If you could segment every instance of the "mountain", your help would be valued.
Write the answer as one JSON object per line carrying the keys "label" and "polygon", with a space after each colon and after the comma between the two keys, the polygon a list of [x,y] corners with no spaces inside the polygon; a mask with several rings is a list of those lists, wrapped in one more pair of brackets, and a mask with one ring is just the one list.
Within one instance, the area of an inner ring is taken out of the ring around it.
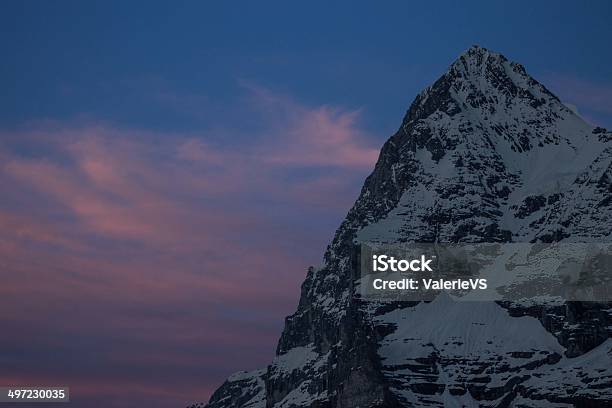
{"label": "mountain", "polygon": [[398,131],[383,145],[377,164],[325,253],[323,267],[309,268],[296,312],[287,318],[273,362],[265,369],[234,374],[213,394],[208,404],[196,404],[191,407],[361,407],[504,406],[523,407],[612,406],[612,303],[581,302],[545,303],[496,302],[457,302],[442,294],[430,302],[368,302],[358,296],[355,289],[359,243],[432,242],[610,242],[612,237],[612,133],[587,123],[526,72],[523,66],[476,45],[461,55],[441,78],[418,95],[407,112]]}

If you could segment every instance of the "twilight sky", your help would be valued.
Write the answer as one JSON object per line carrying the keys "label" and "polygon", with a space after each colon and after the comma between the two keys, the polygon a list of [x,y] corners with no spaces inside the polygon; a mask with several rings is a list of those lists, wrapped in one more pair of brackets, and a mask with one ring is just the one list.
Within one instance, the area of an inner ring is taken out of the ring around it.
{"label": "twilight sky", "polygon": [[74,407],[180,407],[191,401],[204,400],[234,370],[261,368],[271,361],[284,318],[294,310],[307,266],[319,264],[326,246],[372,168],[381,144],[395,131],[416,92],[434,81],[463,50],[478,43],[525,65],[528,71],[594,124],[612,127],[612,5],[608,2],[427,2],[427,6],[405,2],[338,2],[243,2],[159,2],[3,1],[0,10],[0,385],[70,385]]}

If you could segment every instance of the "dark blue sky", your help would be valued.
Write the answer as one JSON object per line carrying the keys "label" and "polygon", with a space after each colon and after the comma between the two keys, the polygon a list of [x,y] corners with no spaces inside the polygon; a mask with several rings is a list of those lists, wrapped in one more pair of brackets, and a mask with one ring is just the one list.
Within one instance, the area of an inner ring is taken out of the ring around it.
{"label": "dark blue sky", "polygon": [[[612,54],[610,50],[612,5],[607,1],[579,2],[556,1],[470,2],[386,2],[375,5],[371,2],[311,2],[299,4],[294,2],[139,2],[21,1],[3,3],[0,18],[2,62],[0,66],[0,84],[4,96],[0,101],[0,123],[12,126],[34,119],[49,118],[73,119],[83,115],[134,126],[156,129],[200,130],[225,121],[250,123],[238,111],[244,91],[239,83],[244,80],[286,92],[309,104],[332,104],[363,109],[367,127],[384,132],[382,138],[395,128],[415,94],[437,77],[460,52],[475,43],[495,50],[527,66],[528,71],[563,95],[562,81],[576,81],[611,87]],[[598,120],[609,123],[610,105],[600,113],[588,106]]]}
{"label": "dark blue sky", "polygon": [[265,367],[272,359],[284,317],[294,311],[308,265],[319,265],[325,248],[374,165],[380,147],[395,130],[416,94],[439,77],[459,54],[473,44],[485,46],[525,65],[528,71],[593,123],[612,127],[612,3],[607,1],[351,2],[235,2],[25,1],[1,1],[0,7],[0,385],[70,385],[73,408],[176,407],[203,400],[234,371]]}

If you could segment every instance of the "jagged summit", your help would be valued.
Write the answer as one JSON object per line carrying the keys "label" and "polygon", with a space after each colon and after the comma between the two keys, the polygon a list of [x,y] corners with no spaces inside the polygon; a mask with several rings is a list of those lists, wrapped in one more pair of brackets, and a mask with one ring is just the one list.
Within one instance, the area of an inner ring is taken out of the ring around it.
{"label": "jagged summit", "polygon": [[472,45],[472,46],[459,55],[459,56],[451,65],[451,67],[457,67],[459,64],[466,67],[476,68],[469,72],[477,75],[482,72],[484,68],[494,64],[500,65],[499,64],[509,61],[506,57],[501,54],[478,45]]}
{"label": "jagged summit", "polygon": [[[591,223],[579,222],[586,214],[578,214],[570,196],[582,194],[581,200],[599,197],[606,187],[600,184],[597,191],[568,192],[567,188],[577,188],[576,180],[589,166],[597,165],[601,172],[608,164],[610,133],[599,132],[570,110],[542,85],[530,76],[520,64],[511,62],[501,55],[479,47],[472,47],[460,56],[436,82],[418,95],[408,111],[399,130],[384,146],[374,172],[366,181],[362,195],[355,205],[355,210],[362,218],[367,206],[367,223],[357,235],[358,240],[403,240],[476,241],[482,240],[505,241],[548,241],[564,235],[569,224],[586,233]],[[596,237],[608,236],[609,231],[597,229]],[[591,218],[601,219],[596,210],[588,210]],[[416,200],[405,193],[409,190],[420,198]],[[549,200],[549,213],[544,204],[532,205]],[[555,198],[565,197],[565,204]],[[410,201],[401,202],[403,196]]]}
{"label": "jagged summit", "polygon": [[366,302],[355,295],[356,262],[361,242],[610,242],[612,238],[612,133],[585,123],[517,64],[485,48],[474,46],[463,53],[437,81],[417,96],[396,133],[384,144],[375,167],[326,251],[323,266],[309,269],[296,312],[287,318],[274,361],[265,369],[231,377],[212,396],[207,408],[294,408],[494,406],[612,406],[612,309],[609,304],[484,304],[464,302],[460,306],[445,298],[429,303],[388,305]]}
{"label": "jagged summit", "polygon": [[470,75],[477,76],[481,75],[487,68],[493,65],[498,65],[508,61],[506,57],[501,54],[480,46],[478,45],[472,45],[472,46],[459,55],[459,57],[451,64],[450,69],[465,69],[465,73]]}
{"label": "jagged summit", "polygon": [[437,110],[451,116],[461,113],[476,115],[487,120],[495,113],[517,107],[525,111],[532,109],[545,116],[563,116],[574,115],[560,100],[541,84],[528,74],[521,64],[510,61],[503,55],[475,45],[464,52],[451,64],[446,72],[433,84],[425,89],[418,95],[405,116],[403,125],[431,114]]}

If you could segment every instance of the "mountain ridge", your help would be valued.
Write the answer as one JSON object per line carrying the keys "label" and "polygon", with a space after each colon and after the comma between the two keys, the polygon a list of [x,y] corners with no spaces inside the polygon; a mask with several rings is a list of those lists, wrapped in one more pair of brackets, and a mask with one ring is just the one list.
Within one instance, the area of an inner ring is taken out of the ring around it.
{"label": "mountain ridge", "polygon": [[[612,226],[612,134],[586,123],[526,72],[523,66],[476,45],[462,54],[436,82],[419,93],[407,111],[397,132],[384,144],[372,174],[366,180],[360,194],[325,252],[323,267],[308,269],[296,312],[287,318],[274,361],[265,369],[230,377],[213,395],[206,407],[305,407],[502,406],[605,406],[612,403],[611,304],[524,305],[516,303],[457,306],[442,298],[430,303],[379,304],[360,300],[354,291],[360,242],[597,242],[611,239]],[[451,315],[457,321],[432,327],[421,320],[427,315],[431,321]],[[528,345],[521,337],[534,337]],[[581,377],[578,387],[572,378]],[[560,390],[553,385],[568,384]]]}

